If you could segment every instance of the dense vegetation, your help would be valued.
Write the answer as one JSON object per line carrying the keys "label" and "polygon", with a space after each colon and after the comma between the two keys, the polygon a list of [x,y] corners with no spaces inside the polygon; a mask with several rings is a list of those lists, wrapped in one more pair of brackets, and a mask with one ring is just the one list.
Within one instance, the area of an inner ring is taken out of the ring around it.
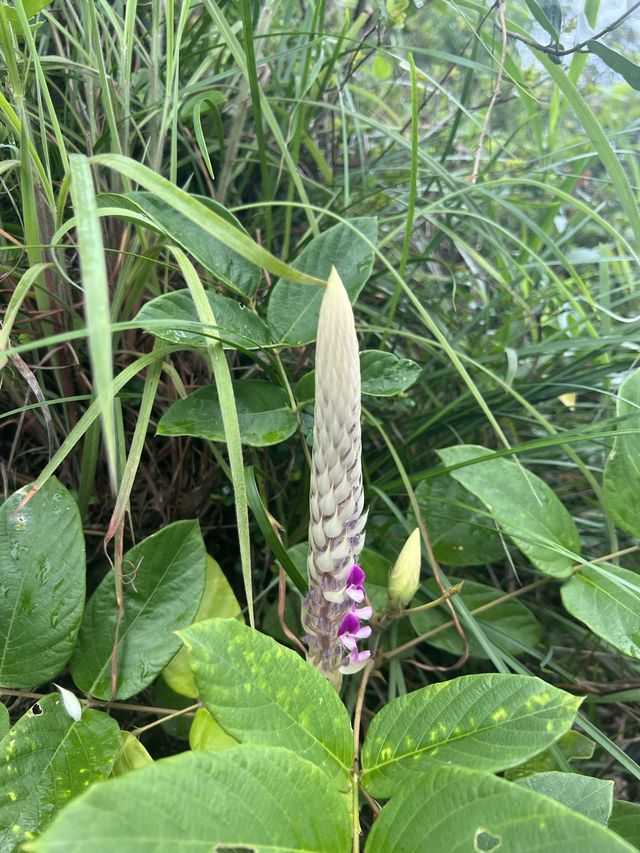
{"label": "dense vegetation", "polygon": [[[19,0],[0,4],[0,269],[0,471],[5,501],[0,510],[0,850],[139,851],[201,849],[350,850],[452,850],[633,850],[640,844],[640,715],[640,483],[639,260],[637,3],[477,2],[391,0],[350,9],[322,0],[274,3],[208,0]],[[363,554],[376,651],[362,673],[345,677],[339,694],[299,655],[301,596],[305,591],[316,331],[324,282],[335,265],[354,305],[362,376],[362,460],[368,520]],[[410,532],[420,528],[423,572],[409,614],[388,603],[387,577]]]}

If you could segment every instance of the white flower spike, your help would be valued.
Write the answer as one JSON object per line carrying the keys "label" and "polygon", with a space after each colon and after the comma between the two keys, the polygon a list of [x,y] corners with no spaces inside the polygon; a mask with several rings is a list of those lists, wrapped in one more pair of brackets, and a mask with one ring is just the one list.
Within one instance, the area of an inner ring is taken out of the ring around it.
{"label": "white flower spike", "polygon": [[364,600],[364,572],[357,563],[364,544],[365,513],[361,463],[361,438],[360,371],[358,345],[352,308],[346,290],[334,267],[329,277],[320,311],[316,350],[314,430],[310,495],[309,551],[308,558],[309,591],[303,600],[302,618],[308,650],[307,659],[338,688],[343,674],[350,674],[362,668],[371,652],[358,650],[358,641],[369,636],[371,628],[361,626],[361,620],[371,618],[371,608],[356,606]]}

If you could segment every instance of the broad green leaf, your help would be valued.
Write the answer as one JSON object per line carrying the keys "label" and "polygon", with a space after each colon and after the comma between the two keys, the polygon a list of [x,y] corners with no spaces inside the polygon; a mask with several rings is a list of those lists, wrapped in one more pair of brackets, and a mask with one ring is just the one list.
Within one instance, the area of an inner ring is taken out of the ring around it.
{"label": "broad green leaf", "polygon": [[595,742],[579,732],[571,730],[562,735],[556,743],[521,764],[506,770],[504,776],[510,780],[517,780],[533,774],[557,770],[564,766],[564,762],[568,762],[576,760],[583,760],[592,758],[595,750]]}
{"label": "broad green leaf", "polygon": [[[227,246],[223,240],[215,238],[203,228],[150,192],[131,192],[124,196],[132,202],[152,219],[172,240],[180,245],[209,271],[233,290],[250,298],[254,297],[261,280],[261,273],[260,269]],[[236,217],[225,208],[213,200],[205,197],[195,195],[191,196],[245,235],[246,233]]]}
{"label": "broad green leaf", "polygon": [[560,31],[562,27],[562,12],[558,0],[525,0],[527,6],[535,19],[551,37],[555,41],[559,40]]}
{"label": "broad green leaf", "polygon": [[[540,640],[541,632],[540,626],[533,614],[520,602],[513,599],[478,613],[476,617],[488,639],[505,652],[516,655],[522,652],[522,643],[535,647]],[[465,579],[462,590],[459,596],[471,611],[504,597],[504,593],[499,589]],[[439,607],[415,613],[410,616],[411,623],[417,633],[422,634],[450,621],[451,614],[446,604]],[[462,639],[455,628],[451,627],[425,640],[430,645],[458,656],[464,652],[464,646]],[[435,579],[431,579],[424,585],[432,595],[428,598],[421,596],[414,600],[412,605],[416,606],[436,598],[441,594]],[[486,651],[474,636],[468,636],[469,653],[472,657],[487,658]],[[449,578],[452,584],[459,583],[461,579]]]}
{"label": "broad green leaf", "polygon": [[[197,521],[179,521],[167,526],[139,543],[126,553],[124,563],[130,579],[124,586],[124,613],[118,629],[116,698],[128,698],[150,684],[166,665],[180,647],[180,641],[174,632],[192,622],[201,601],[205,579],[206,552]],[[83,617],[78,643],[71,662],[71,673],[77,686],[87,694],[105,700],[111,699],[111,668],[118,613],[113,575],[108,573],[89,600]]]}
{"label": "broad green leaf", "polygon": [[608,66],[618,74],[623,77],[628,84],[636,90],[640,90],[640,66],[630,60],[626,57],[602,43],[596,40],[591,40],[587,42],[587,46],[591,52],[595,54]]}
{"label": "broad green leaf", "polygon": [[[340,222],[312,240],[291,264],[295,269],[327,280],[332,266],[336,267],[353,304],[369,277],[373,263],[373,250],[357,232],[361,233],[369,242],[375,244],[377,240],[377,222],[374,218],[363,217],[349,220],[351,227]],[[274,340],[286,344],[297,346],[310,343],[315,340],[320,306],[325,288],[298,284],[282,278],[274,287],[269,298],[267,320]]]}
{"label": "broad green leaf", "polygon": [[[297,422],[295,415],[289,407],[286,392],[272,383],[260,380],[244,379],[233,384],[242,444],[259,447],[280,443],[290,437],[296,430]],[[221,409],[216,386],[210,385],[202,388],[183,399],[176,402],[167,410],[158,423],[157,433],[161,435],[188,435],[215,441],[225,441]]]}
{"label": "broad green leaf", "polygon": [[8,710],[4,704],[0,702],[0,740],[2,739],[10,727],[10,719]]}
{"label": "broad green leaf", "polygon": [[[409,359],[401,359],[392,353],[370,350],[360,352],[361,390],[363,395],[382,397],[391,396],[398,394],[410,387],[417,379],[421,371],[421,366]],[[296,385],[296,398],[302,402],[311,402],[315,396],[315,371],[310,371],[303,376]]]}
{"label": "broad green leaf", "polygon": [[597,822],[606,826],[612,809],[613,799],[613,781],[584,776],[576,773],[559,772],[551,771],[527,776],[517,783],[524,788],[538,792],[559,802],[571,809]]}
{"label": "broad green leaf", "polygon": [[450,475],[482,501],[500,527],[539,570],[552,576],[565,577],[571,573],[574,560],[566,552],[578,555],[580,548],[579,535],[571,515],[544,481],[515,462],[500,457],[494,458],[490,450],[475,445],[460,445],[437,451],[446,466],[460,464],[476,458],[487,458],[475,464],[451,471]]}
{"label": "broad green leaf", "polygon": [[393,700],[375,716],[368,730],[362,752],[363,784],[374,797],[389,797],[432,767],[434,762],[457,764],[490,771],[500,771],[520,763],[550,745],[571,727],[582,699],[555,688],[535,677],[517,675],[490,674],[463,676],[444,683],[436,683]]}
{"label": "broad green leaf", "polygon": [[[233,299],[208,291],[207,296],[216,320],[216,330],[204,329],[204,334],[198,333],[199,319],[192,297],[187,288],[162,295],[145,304],[135,318],[140,327],[147,330],[157,338],[191,348],[206,348],[211,342],[213,334],[222,341],[225,348],[238,348],[242,350],[251,350],[267,346],[271,343],[269,331],[264,323],[255,312]],[[166,327],[159,328],[153,324],[161,321],[167,323]]]}
{"label": "broad green leaf", "polygon": [[230,748],[238,745],[238,741],[226,732],[213,717],[206,708],[199,708],[194,716],[189,735],[189,745],[192,750],[218,750]]}
{"label": "broad green leaf", "polygon": [[270,747],[250,746],[215,752],[189,752],[156,762],[143,769],[95,787],[62,813],[42,838],[27,847],[33,853],[186,853],[241,850],[269,853],[289,851],[299,853],[347,853],[350,849],[350,819],[342,796],[327,785],[324,773],[291,751]]}
{"label": "broad green leaf", "polygon": [[382,810],[375,822],[364,853],[389,853],[396,850],[405,853],[454,853],[482,853],[489,851],[512,853],[548,853],[553,850],[568,853],[630,853],[633,848],[599,824],[540,794],[486,773],[459,767],[441,767],[417,780],[392,799]]}
{"label": "broad green leaf", "polygon": [[81,520],[76,503],[69,492],[52,476],[22,508],[17,509],[29,490],[28,486],[16,491],[0,508],[0,685],[13,688],[31,688],[49,680],[62,670],[73,651],[85,603],[85,551]]}
{"label": "broad green leaf", "polygon": [[609,829],[616,833],[635,847],[640,849],[640,804],[618,800],[614,800],[611,816],[608,825]]}
{"label": "broad green leaf", "polygon": [[[200,606],[193,621],[194,623],[215,617],[220,618],[237,618],[242,619],[242,609],[221,568],[215,559],[207,555],[205,586]],[[187,649],[182,646],[163,671],[163,678],[174,692],[195,699],[198,695],[198,690],[192,674]]]}
{"label": "broad green leaf", "polygon": [[382,397],[393,396],[406,390],[415,383],[421,372],[421,367],[415,362],[406,358],[400,358],[393,353],[374,350],[366,350],[360,352],[361,380],[361,389],[363,394]]}
{"label": "broad green leaf", "polygon": [[603,492],[605,509],[615,524],[634,538],[640,538],[640,370],[636,370],[621,384],[616,401],[616,410],[622,430],[637,429],[639,433],[616,436],[605,466],[603,480]]}
{"label": "broad green leaf", "polygon": [[52,819],[58,810],[69,800],[81,793],[94,782],[107,777],[120,746],[120,733],[117,722],[104,713],[93,709],[85,710],[80,722],[74,722],[65,710],[60,695],[47,695],[33,706],[0,741],[0,853],[11,853],[24,842],[34,838]]}
{"label": "broad green leaf", "polygon": [[449,475],[445,475],[421,480],[416,489],[416,498],[427,523],[430,537],[436,559],[447,565],[482,565],[504,559],[504,546],[492,520],[487,515],[480,500]]}
{"label": "broad green leaf", "polygon": [[[203,228],[209,237],[215,239],[251,263],[259,267],[263,267],[275,275],[288,277],[296,281],[322,286],[321,281],[296,270],[281,261],[233,224],[224,216],[142,163],[117,153],[100,154],[91,158],[92,165],[106,167],[137,183],[188,220]],[[235,38],[232,31],[228,31],[231,38]]]}
{"label": "broad green leaf", "polygon": [[203,703],[224,730],[240,742],[285,747],[317,765],[343,786],[353,758],[352,730],[346,708],[326,679],[310,666],[296,653],[279,645],[276,641],[233,620],[214,619],[197,624],[179,633],[189,649],[191,664]]}
{"label": "broad green leaf", "polygon": [[143,768],[153,761],[152,757],[141,743],[139,739],[129,732],[121,731],[121,745],[114,762],[111,774],[114,777],[121,776],[125,774]]}
{"label": "broad green leaf", "polygon": [[563,604],[566,610],[589,627],[595,634],[626,654],[640,659],[640,574],[607,564],[607,566],[586,566],[580,569],[569,582],[562,587],[561,594]]}

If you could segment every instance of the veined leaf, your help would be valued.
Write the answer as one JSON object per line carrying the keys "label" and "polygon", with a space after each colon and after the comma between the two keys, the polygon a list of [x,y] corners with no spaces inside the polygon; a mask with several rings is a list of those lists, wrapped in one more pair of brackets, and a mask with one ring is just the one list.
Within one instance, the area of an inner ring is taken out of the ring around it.
{"label": "veined leaf", "polygon": [[[291,408],[285,391],[275,384],[261,380],[245,379],[233,383],[234,392],[242,443],[251,446],[262,447],[279,443],[290,437],[297,429],[297,420]],[[225,441],[221,407],[216,386],[210,385],[199,389],[182,400],[178,400],[167,410],[158,423],[157,432],[161,435],[189,435],[216,441]]]}
{"label": "veined leaf", "polygon": [[361,382],[362,394],[381,397],[393,396],[406,390],[416,382],[421,372],[420,365],[410,359],[397,357],[394,353],[374,350],[365,350],[360,352]]}
{"label": "veined leaf", "polygon": [[550,745],[571,727],[582,699],[550,686],[538,678],[518,675],[491,674],[462,676],[447,682],[434,684],[393,700],[375,716],[368,730],[362,752],[363,784],[374,797],[389,797],[432,767],[434,762],[459,764],[484,770],[499,771],[520,763]]}
{"label": "veined leaf", "polygon": [[[222,341],[224,348],[238,348],[242,350],[251,350],[269,346],[271,342],[269,331],[265,324],[253,310],[245,307],[235,300],[207,291],[207,297],[216,319],[216,331],[204,328],[199,332],[200,321],[189,290],[183,289],[162,295],[145,304],[135,318],[142,328],[147,330],[156,337],[191,348],[205,348],[210,345],[213,334]],[[161,327],[155,324],[160,321],[166,324]]]}
{"label": "veined leaf", "polygon": [[277,748],[250,746],[215,752],[189,752],[156,762],[142,769],[95,787],[62,813],[46,833],[26,849],[35,853],[115,853],[185,853],[241,850],[269,853],[288,851],[299,853],[346,853],[350,848],[350,822],[343,796],[326,784],[326,778],[320,770],[291,751]]}
{"label": "veined leaf", "polygon": [[505,549],[492,519],[488,517],[481,501],[448,474],[422,480],[416,488],[416,498],[426,519],[433,548],[437,560],[447,565],[456,566],[484,565],[505,558]]}
{"label": "veined leaf", "polygon": [[[241,607],[221,568],[215,559],[207,554],[205,585],[199,609],[194,618],[193,623],[216,617],[221,618],[236,618],[243,619]],[[187,697],[194,698],[198,696],[198,690],[191,669],[187,649],[182,646],[163,671],[163,678],[174,692]]]}
{"label": "veined leaf", "polygon": [[556,772],[545,772],[528,776],[520,780],[518,784],[525,788],[532,790],[556,800],[571,809],[603,825],[607,826],[613,803],[613,781],[595,778],[576,773]]}
{"label": "veined leaf", "polygon": [[523,853],[547,853],[550,849],[573,853],[631,853],[632,847],[598,823],[575,812],[547,797],[486,773],[459,767],[442,767],[415,781],[383,808],[373,827],[364,853],[388,853],[394,851],[413,853],[453,851]]}
{"label": "veined leaf", "polygon": [[203,703],[224,730],[240,742],[284,747],[319,766],[341,786],[345,785],[353,757],[352,730],[346,708],[326,679],[294,652],[281,646],[273,639],[248,628],[235,620],[214,619],[198,623],[179,633],[189,650],[192,669]]}
{"label": "veined leaf", "polygon": [[[357,235],[359,231],[370,243],[377,242],[377,221],[373,218],[363,217],[350,220],[348,225],[341,223],[337,224],[310,241],[290,266],[297,270],[324,279],[328,278],[331,268],[335,265],[353,304],[369,277],[373,263],[373,250],[366,241]],[[325,288],[298,284],[283,278],[274,286],[269,299],[267,319],[274,341],[295,346],[310,343],[315,340],[320,306]]]}
{"label": "veined leaf", "polygon": [[564,607],[575,617],[584,623],[598,636],[631,657],[640,658],[640,574],[610,565],[605,566],[586,566],[580,569],[569,582],[562,587],[561,594]]}
{"label": "veined leaf", "polygon": [[[178,650],[180,642],[174,631],[191,623],[200,604],[204,588],[206,557],[205,548],[197,521],[177,521],[140,542],[125,554],[124,563],[135,583],[125,583],[124,612],[118,631],[117,658],[117,698],[128,698],[150,684]],[[118,613],[113,576],[110,572],[104,578],[87,604],[76,649],[71,662],[71,673],[77,686],[88,694],[104,700],[111,699],[111,668]]]}
{"label": "veined leaf", "polygon": [[474,445],[460,445],[437,451],[446,466],[460,464],[476,458],[484,460],[450,472],[451,476],[482,501],[500,527],[539,570],[552,576],[566,577],[571,573],[574,561],[566,552],[577,554],[580,549],[579,535],[572,517],[546,483],[516,463],[500,457],[494,458],[490,450]]}
{"label": "veined leaf", "polygon": [[[227,245],[224,240],[213,236],[206,230],[161,199],[149,192],[132,192],[125,195],[139,209],[145,212],[163,231],[167,236],[180,245],[209,271],[217,277],[233,290],[253,299],[260,283],[261,275],[259,267],[244,258]],[[214,200],[200,196],[191,196],[242,234],[247,235],[237,218]]]}
{"label": "veined leaf", "polygon": [[81,721],[75,722],[68,714],[59,695],[47,695],[37,702],[0,741],[0,852],[7,853],[17,850],[23,842],[30,840],[49,823],[60,808],[94,782],[107,777],[120,746],[120,734],[117,722],[104,713],[93,709],[84,710]]}
{"label": "veined leaf", "polygon": [[81,520],[77,506],[71,494],[52,476],[19,511],[19,507],[30,487],[17,490],[0,508],[0,685],[15,688],[31,688],[49,680],[62,670],[73,651],[85,603],[85,551]]}
{"label": "veined leaf", "polygon": [[195,713],[189,733],[189,745],[192,750],[214,750],[227,749],[238,745],[238,741],[226,732],[214,718],[206,708],[199,708]]}

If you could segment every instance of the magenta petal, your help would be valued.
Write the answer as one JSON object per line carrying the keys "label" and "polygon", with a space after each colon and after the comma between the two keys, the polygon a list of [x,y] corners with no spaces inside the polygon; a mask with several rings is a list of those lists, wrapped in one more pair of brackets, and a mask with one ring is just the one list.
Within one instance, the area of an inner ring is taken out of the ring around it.
{"label": "magenta petal", "polygon": [[370,626],[364,626],[354,633],[354,636],[358,639],[363,639],[368,638],[371,634],[372,630]]}
{"label": "magenta petal", "polygon": [[355,639],[350,635],[341,635],[340,640],[345,647],[351,651],[357,651],[357,643]]}
{"label": "magenta petal", "polygon": [[361,567],[356,564],[354,564],[351,569],[347,579],[347,586],[361,587],[365,579],[365,574]]}
{"label": "magenta petal", "polygon": [[348,633],[349,634],[353,634],[360,629],[360,622],[357,616],[350,611],[344,618],[341,623],[338,630],[338,636]]}
{"label": "magenta petal", "polygon": [[350,654],[349,658],[350,662],[355,664],[360,663],[366,660],[370,657],[371,653],[369,650],[367,650],[360,652],[356,649]]}

